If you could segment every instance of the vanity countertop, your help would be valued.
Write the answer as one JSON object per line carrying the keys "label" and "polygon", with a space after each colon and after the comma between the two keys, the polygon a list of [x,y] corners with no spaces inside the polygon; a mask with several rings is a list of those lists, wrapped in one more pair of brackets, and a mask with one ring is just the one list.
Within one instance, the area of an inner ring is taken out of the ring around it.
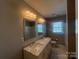
{"label": "vanity countertop", "polygon": [[28,52],[36,56],[37,56],[44,50],[47,45],[51,40],[52,39],[47,37],[42,39],[36,41],[36,42],[31,44],[28,46],[24,48],[24,51]]}

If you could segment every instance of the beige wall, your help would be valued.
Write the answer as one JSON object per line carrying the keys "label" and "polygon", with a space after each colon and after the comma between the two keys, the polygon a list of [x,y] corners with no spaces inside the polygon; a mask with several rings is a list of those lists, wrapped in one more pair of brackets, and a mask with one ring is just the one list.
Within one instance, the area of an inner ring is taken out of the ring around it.
{"label": "beige wall", "polygon": [[[23,59],[22,52],[22,48],[24,44],[28,44],[26,43],[24,43],[23,36],[23,18],[21,14],[20,15],[21,10],[25,8],[26,10],[30,10],[35,13],[37,14],[39,14],[35,11],[30,7],[22,0],[0,0],[0,59]],[[38,17],[42,17],[39,15],[38,15]]]}
{"label": "beige wall", "polygon": [[21,32],[22,32],[21,29],[20,25],[20,21],[21,19],[16,15],[18,14],[14,7],[10,6],[12,5],[7,4],[7,1],[6,3],[7,0],[3,1],[5,0],[0,0],[0,59],[22,59],[22,44],[21,35],[22,37]]}

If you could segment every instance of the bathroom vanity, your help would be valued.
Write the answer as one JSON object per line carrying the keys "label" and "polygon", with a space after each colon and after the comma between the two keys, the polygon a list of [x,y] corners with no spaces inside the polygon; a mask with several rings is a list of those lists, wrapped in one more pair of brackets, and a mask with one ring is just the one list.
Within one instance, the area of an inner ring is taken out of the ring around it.
{"label": "bathroom vanity", "polygon": [[43,38],[39,40],[38,40],[24,48],[24,59],[48,59],[51,51],[51,43],[50,45],[51,39],[47,37],[48,38]]}

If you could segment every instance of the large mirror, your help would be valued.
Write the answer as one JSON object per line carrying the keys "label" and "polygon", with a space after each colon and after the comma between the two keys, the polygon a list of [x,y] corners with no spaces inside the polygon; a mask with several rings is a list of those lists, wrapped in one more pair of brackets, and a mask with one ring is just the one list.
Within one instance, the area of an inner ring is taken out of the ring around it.
{"label": "large mirror", "polygon": [[39,38],[45,35],[46,31],[46,27],[45,23],[37,23],[36,21],[32,21],[27,19],[24,19],[23,23],[24,21],[24,41],[28,41],[26,42],[30,41],[28,42],[33,41],[34,41],[34,40]]}
{"label": "large mirror", "polygon": [[26,19],[24,19],[24,41],[30,40],[35,37],[36,37],[35,25],[35,21],[30,21]]}
{"label": "large mirror", "polygon": [[38,36],[43,35],[46,33],[46,27],[45,23],[37,23],[36,26],[36,31]]}

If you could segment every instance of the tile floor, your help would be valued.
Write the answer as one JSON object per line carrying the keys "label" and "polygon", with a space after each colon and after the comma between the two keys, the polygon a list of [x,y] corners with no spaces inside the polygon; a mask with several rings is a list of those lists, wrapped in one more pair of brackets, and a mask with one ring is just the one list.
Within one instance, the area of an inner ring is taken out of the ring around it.
{"label": "tile floor", "polygon": [[50,59],[68,59],[67,56],[66,52],[67,52],[65,48],[61,45],[55,48],[52,48],[52,53]]}

